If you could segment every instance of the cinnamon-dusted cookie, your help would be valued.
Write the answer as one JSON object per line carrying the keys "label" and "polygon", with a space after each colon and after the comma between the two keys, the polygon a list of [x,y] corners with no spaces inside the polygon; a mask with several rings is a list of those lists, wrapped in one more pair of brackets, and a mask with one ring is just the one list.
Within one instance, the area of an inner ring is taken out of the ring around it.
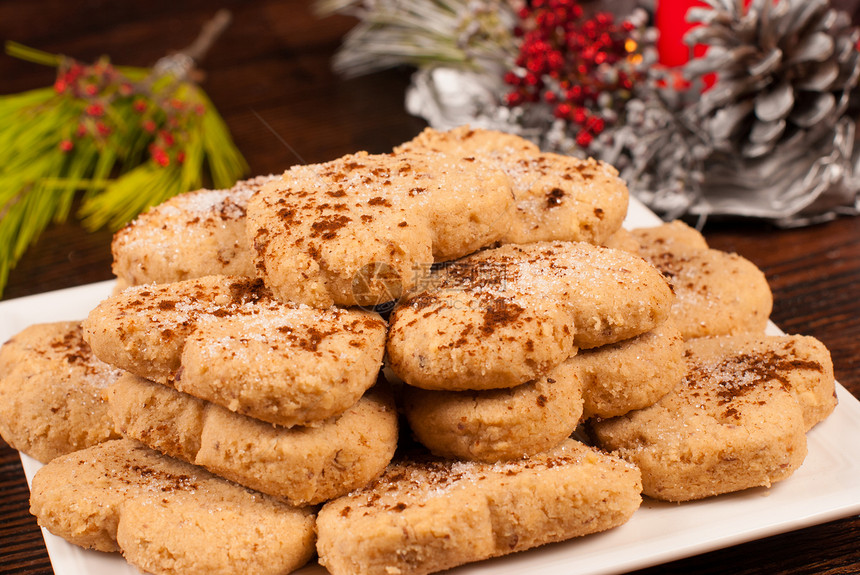
{"label": "cinnamon-dusted cookie", "polygon": [[390,394],[378,387],[372,389],[354,405],[342,413],[313,427],[280,427],[231,412],[225,408],[128,373],[108,389],[111,416],[121,433],[166,454],[201,466],[218,475],[259,491],[284,498],[294,505],[317,504],[363,486],[379,475],[391,459],[397,445],[397,414]]}
{"label": "cinnamon-dusted cookie", "polygon": [[621,250],[636,254],[640,254],[640,246],[639,242],[630,230],[623,228],[619,228],[616,232],[611,235],[604,241],[600,245],[608,248]]}
{"label": "cinnamon-dusted cookie", "polygon": [[638,252],[647,259],[658,258],[667,254],[685,254],[691,252],[696,252],[709,249],[707,242],[700,232],[679,220],[675,220],[654,227],[634,229],[628,233],[639,243]]}
{"label": "cinnamon-dusted cookie", "polygon": [[321,563],[334,575],[423,575],[495,556],[499,556],[608,529],[626,522],[641,503],[639,470],[621,460],[569,439],[553,451],[510,462],[492,464],[443,460],[406,460],[391,465],[382,476],[365,488],[326,504],[319,513],[317,548]]}
{"label": "cinnamon-dusted cookie", "polygon": [[672,284],[676,297],[672,310],[672,318],[685,339],[715,335],[728,335],[746,333],[764,333],[774,301],[766,277],[753,263],[739,255],[706,248],[707,244],[698,232],[678,221],[655,228],[633,230],[633,235],[641,243],[640,254],[662,271]]}
{"label": "cinnamon-dusted cookie", "polygon": [[121,439],[107,442],[55,459],[37,472],[33,481],[29,508],[43,528],[77,545],[102,551],[120,551],[129,562],[146,572],[155,574],[226,575],[239,572],[251,575],[284,575],[304,565],[314,552],[314,520],[313,510],[292,507],[278,499],[251,491],[213,475],[198,467],[169,458],[130,440]]}
{"label": "cinnamon-dusted cookie", "polygon": [[136,375],[165,384],[249,416],[285,426],[313,424],[346,410],[376,381],[384,351],[386,324],[376,313],[332,308],[325,310],[278,302],[259,280],[226,276],[210,276],[176,283],[132,287],[108,299],[95,308],[84,323],[85,337],[99,358]]}
{"label": "cinnamon-dusted cookie", "polygon": [[112,243],[113,263],[111,268],[118,279],[117,288],[150,283],[166,283],[217,274],[255,277],[251,251],[246,238],[245,227],[246,208],[249,198],[266,184],[280,176],[261,176],[239,182],[232,188],[224,190],[203,189],[180,194],[148,210],[116,233]]}
{"label": "cinnamon-dusted cookie", "polygon": [[534,144],[518,136],[495,131],[462,126],[443,133],[427,127],[419,136],[395,149],[395,153],[434,151],[458,157],[479,157],[494,162],[510,180],[515,203],[510,226],[501,239],[501,243],[526,243],[556,240],[601,243],[620,228],[627,211],[628,189],[613,167],[593,159],[583,160],[569,156],[541,152]]}
{"label": "cinnamon-dusted cookie", "polygon": [[500,239],[507,226],[513,200],[507,178],[500,171],[478,157],[463,158],[435,153],[370,155],[362,152],[325,163],[293,167],[279,180],[269,184],[249,202],[247,231],[255,252],[256,272],[280,299],[321,307],[333,305],[373,305],[393,300],[412,287],[423,264],[460,257]]}
{"label": "cinnamon-dusted cookie", "polygon": [[599,446],[617,453],[642,469],[644,493],[659,499],[677,501],[696,499],[758,486],[768,486],[789,476],[800,466],[807,454],[805,431],[825,417],[835,406],[832,366],[826,349],[813,338],[798,336],[757,336],[749,335],[699,338],[687,342],[688,372],[681,384],[653,406],[617,418],[595,422],[591,428]]}
{"label": "cinnamon-dusted cookie", "polygon": [[394,148],[394,154],[400,154],[414,152],[433,152],[464,157],[474,156],[478,154],[483,154],[502,161],[512,161],[525,156],[533,156],[540,153],[539,147],[532,142],[517,135],[494,130],[490,130],[465,126],[461,126],[447,131],[439,131],[429,127],[425,129],[414,138]]}
{"label": "cinnamon-dusted cookie", "polygon": [[588,350],[583,350],[565,362],[575,369],[582,381],[583,391],[583,418],[599,417],[606,418],[619,416],[633,410],[650,406],[674,388],[682,379],[686,371],[685,348],[684,342],[677,328],[668,320],[647,333],[616,343]]}
{"label": "cinnamon-dusted cookie", "polygon": [[107,406],[102,397],[104,389],[118,378],[121,372],[96,358],[82,336],[80,322],[58,322],[30,326],[14,336],[0,348],[0,434],[9,445],[44,463],[60,455],[88,447],[106,440],[119,437],[107,412]]}
{"label": "cinnamon-dusted cookie", "polygon": [[577,346],[589,348],[624,340],[652,329],[667,318],[673,295],[663,276],[652,266],[636,255],[579,242],[543,242],[521,246],[509,245],[479,253],[437,269],[428,277],[428,287],[412,292],[399,303],[392,316],[387,347],[390,368],[407,383],[426,389],[464,390],[512,387],[540,377],[575,353]]}
{"label": "cinnamon-dusted cookie", "polygon": [[466,460],[491,462],[522,458],[551,449],[570,436],[576,427],[582,414],[583,387],[575,367],[564,361],[545,376],[513,388],[476,391],[431,391],[404,385],[404,410],[409,424],[417,439],[435,455]]}

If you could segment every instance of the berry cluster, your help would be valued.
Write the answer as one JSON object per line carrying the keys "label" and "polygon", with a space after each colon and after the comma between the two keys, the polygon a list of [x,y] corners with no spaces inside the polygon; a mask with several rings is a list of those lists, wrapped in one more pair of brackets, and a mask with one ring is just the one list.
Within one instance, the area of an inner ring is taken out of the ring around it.
{"label": "berry cluster", "polygon": [[90,65],[85,65],[71,59],[65,59],[59,67],[54,89],[57,95],[71,99],[79,111],[78,122],[75,129],[60,141],[59,148],[66,153],[72,152],[80,139],[91,139],[99,146],[105,145],[110,137],[121,131],[140,130],[144,139],[149,141],[147,148],[151,160],[162,168],[174,163],[181,164],[185,158],[183,134],[195,117],[202,116],[205,110],[203,104],[187,101],[174,95],[162,94],[145,82],[134,82],[113,66],[105,57]]}
{"label": "berry cluster", "polygon": [[[105,116],[109,102],[118,96],[127,97],[134,93],[131,83],[122,78],[108,60],[103,58],[91,65],[84,65],[70,59],[64,62],[58,69],[58,74],[54,84],[54,91],[58,94],[74,99],[81,109],[79,121],[74,133],[75,138],[91,137],[100,141],[111,135],[114,131],[113,122]],[[60,149],[65,152],[73,151],[75,145],[71,137],[60,141]]]}
{"label": "berry cluster", "polygon": [[579,146],[586,149],[614,118],[614,111],[619,110],[630,96],[634,83],[639,78],[634,65],[638,56],[636,43],[631,36],[634,26],[629,22],[617,24],[611,14],[602,12],[587,17],[577,0],[534,0],[519,11],[520,25],[513,31],[521,41],[514,69],[505,74],[504,81],[515,88],[505,96],[507,105],[513,107],[542,101],[551,106],[555,117],[567,122]]}

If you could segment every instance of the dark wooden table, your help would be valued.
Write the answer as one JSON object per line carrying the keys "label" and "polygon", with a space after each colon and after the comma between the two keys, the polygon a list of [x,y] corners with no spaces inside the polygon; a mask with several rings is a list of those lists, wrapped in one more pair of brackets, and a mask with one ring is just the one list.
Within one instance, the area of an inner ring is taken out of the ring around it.
{"label": "dark wooden table", "polygon": [[[380,153],[415,135],[425,124],[403,111],[403,95],[409,71],[395,71],[353,80],[338,78],[329,68],[330,57],[353,22],[346,18],[317,19],[302,0],[229,2],[152,0],[136,3],[119,0],[93,0],[83,3],[56,0],[0,1],[0,37],[90,61],[107,52],[115,63],[148,66],[170,51],[185,47],[218,7],[230,7],[235,20],[203,63],[208,75],[203,85],[226,120],[254,175],[278,172],[295,163],[323,161],[361,149]],[[779,230],[757,222],[708,223],[704,231],[712,247],[740,253],[760,266],[769,277],[775,298],[773,320],[787,332],[814,335],[832,351],[837,377],[857,398],[860,391],[860,218],[843,218],[826,224],[795,230]],[[860,574],[860,518],[848,518],[639,571],[638,575],[675,574]],[[74,222],[52,225],[11,275],[4,299],[110,279],[110,231],[87,233]],[[17,453],[0,440],[0,573],[51,574],[51,567],[39,529],[28,511],[28,491]],[[0,94],[13,93],[53,83],[52,70],[0,56]]]}

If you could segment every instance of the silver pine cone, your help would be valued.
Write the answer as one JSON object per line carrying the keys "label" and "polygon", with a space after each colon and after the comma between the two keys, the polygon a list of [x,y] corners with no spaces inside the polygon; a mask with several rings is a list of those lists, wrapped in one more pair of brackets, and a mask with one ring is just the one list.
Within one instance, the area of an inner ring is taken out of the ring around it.
{"label": "silver pine cone", "polygon": [[847,110],[860,76],[859,30],[853,26],[847,14],[832,9],[827,0],[753,0],[746,9],[744,0],[704,0],[710,7],[694,8],[688,12],[688,21],[702,23],[688,33],[684,41],[690,45],[705,44],[709,48],[705,57],[692,59],[684,72],[693,79],[709,73],[717,73],[717,81],[688,112],[689,122],[703,127],[703,135],[714,149],[748,158],[761,158],[777,150],[797,150],[813,146],[834,129]]}

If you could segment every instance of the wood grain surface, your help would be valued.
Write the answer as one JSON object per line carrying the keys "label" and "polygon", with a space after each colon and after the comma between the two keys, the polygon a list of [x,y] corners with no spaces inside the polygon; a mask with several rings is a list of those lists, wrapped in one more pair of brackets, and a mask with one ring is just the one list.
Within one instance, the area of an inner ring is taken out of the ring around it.
{"label": "wood grain surface", "polygon": [[[234,21],[202,64],[207,76],[202,84],[223,115],[255,175],[279,172],[296,163],[324,161],[359,149],[382,153],[415,135],[425,124],[404,112],[403,99],[410,71],[398,70],[345,81],[330,70],[330,59],[353,20],[343,17],[320,20],[309,10],[309,3],[299,0],[227,2],[90,0],[86,2],[64,2],[60,0],[0,1],[0,38],[91,61],[106,53],[118,64],[149,66],[162,56],[190,44],[202,24],[223,6],[232,10]],[[838,380],[857,398],[860,392],[860,218],[841,218],[829,223],[786,231],[758,222],[709,220],[703,230],[712,247],[741,254],[765,270],[776,299],[772,319],[787,332],[816,336],[830,348]],[[860,519],[852,517],[642,570],[637,575],[690,574],[846,575],[860,573]],[[110,279],[110,230],[88,233],[72,221],[51,226],[11,275],[4,299]],[[0,440],[0,573],[43,574],[52,572],[39,528],[28,512],[28,491],[17,453]],[[0,55],[0,95],[50,85],[55,78],[51,70]]]}

